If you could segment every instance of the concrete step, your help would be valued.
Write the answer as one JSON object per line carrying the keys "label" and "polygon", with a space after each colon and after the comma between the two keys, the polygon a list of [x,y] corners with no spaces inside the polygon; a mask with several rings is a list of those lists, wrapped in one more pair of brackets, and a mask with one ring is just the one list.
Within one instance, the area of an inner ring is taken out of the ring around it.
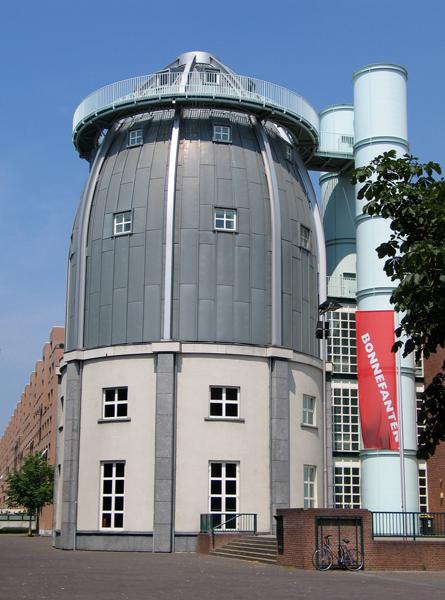
{"label": "concrete step", "polygon": [[222,556],[228,558],[235,558],[241,560],[250,560],[270,564],[276,564],[277,546],[276,538],[269,536],[265,537],[257,536],[250,536],[230,542],[224,546],[213,551],[212,554],[216,556]]}
{"label": "concrete step", "polygon": [[226,558],[230,558],[240,560],[253,561],[262,563],[267,564],[276,564],[276,558],[270,558],[259,556],[250,556],[243,553],[241,554],[232,553],[224,550],[222,548],[214,551],[212,554],[214,556]]}

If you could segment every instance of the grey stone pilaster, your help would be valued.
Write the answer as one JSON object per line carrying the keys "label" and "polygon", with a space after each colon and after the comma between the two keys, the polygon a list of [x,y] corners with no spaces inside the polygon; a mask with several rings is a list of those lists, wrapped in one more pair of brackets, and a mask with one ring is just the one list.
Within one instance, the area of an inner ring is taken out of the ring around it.
{"label": "grey stone pilaster", "polygon": [[68,362],[66,373],[67,381],[64,408],[65,413],[64,426],[64,441],[61,510],[61,533],[56,545],[60,548],[72,550],[76,548],[77,506],[79,462],[80,432],[81,397],[81,365],[79,361]]}
{"label": "grey stone pilaster", "polygon": [[154,503],[153,546],[153,552],[170,552],[174,550],[172,543],[174,527],[174,480],[175,456],[175,355],[171,353],[159,353],[157,357],[156,378],[156,417]]}
{"label": "grey stone pilaster", "polygon": [[270,460],[271,468],[271,497],[272,525],[275,529],[274,516],[279,508],[288,508],[290,501],[290,453],[289,430],[289,367],[287,359],[273,358],[271,362],[271,452]]}

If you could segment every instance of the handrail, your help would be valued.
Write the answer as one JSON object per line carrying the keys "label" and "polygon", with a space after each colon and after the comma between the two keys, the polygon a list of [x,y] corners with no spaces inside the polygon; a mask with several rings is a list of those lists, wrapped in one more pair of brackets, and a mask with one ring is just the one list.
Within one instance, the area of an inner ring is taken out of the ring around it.
{"label": "handrail", "polygon": [[226,531],[235,532],[250,533],[257,534],[257,513],[207,513],[205,514],[201,514],[201,532],[208,532],[213,534]]}
{"label": "handrail", "polygon": [[294,118],[307,123],[317,136],[319,129],[319,117],[314,108],[300,95],[279,85],[247,76],[223,73],[217,73],[208,81],[205,72],[194,71],[189,74],[185,83],[181,78],[182,73],[175,71],[166,71],[149,75],[134,77],[107,85],[91,93],[78,105],[73,118],[73,138],[82,124],[101,113],[125,105],[168,97],[181,98],[194,98],[198,97],[217,98],[225,98],[242,102],[246,101],[265,108],[276,108]]}
{"label": "handrail", "polygon": [[410,512],[388,511],[372,511],[372,533],[373,537],[382,537],[413,538],[414,540],[419,537],[445,537],[445,512]]}

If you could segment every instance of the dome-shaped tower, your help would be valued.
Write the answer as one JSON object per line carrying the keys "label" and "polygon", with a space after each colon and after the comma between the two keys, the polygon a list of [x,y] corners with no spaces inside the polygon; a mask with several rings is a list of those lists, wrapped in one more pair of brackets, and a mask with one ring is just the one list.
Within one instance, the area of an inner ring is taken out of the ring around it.
{"label": "dome-shaped tower", "polygon": [[70,248],[67,303],[66,364],[63,381],[65,403],[64,456],[57,515],[61,547],[107,548],[111,538],[115,548],[168,550],[194,548],[201,514],[210,514],[211,523],[222,522],[231,514],[257,513],[259,530],[270,531],[275,508],[304,504],[304,486],[321,502],[322,449],[316,419],[321,420],[321,369],[315,337],[318,297],[317,282],[319,238],[305,165],[317,146],[318,117],[310,105],[297,94],[266,82],[236,74],[209,53],[189,51],[155,74],[119,82],[96,91],[82,102],[74,115],[73,142],[82,157],[90,160],[90,173],[76,216]]}

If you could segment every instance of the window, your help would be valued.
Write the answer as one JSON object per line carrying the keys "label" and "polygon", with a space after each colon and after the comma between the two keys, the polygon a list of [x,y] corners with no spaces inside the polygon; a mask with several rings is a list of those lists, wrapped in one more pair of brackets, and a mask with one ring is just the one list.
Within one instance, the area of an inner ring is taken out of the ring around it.
{"label": "window", "polygon": [[360,449],[360,430],[359,419],[358,392],[356,384],[351,384],[348,382],[333,382],[332,391],[332,406],[333,428],[333,447],[334,451],[347,452],[358,452]]}
{"label": "window", "polygon": [[101,528],[110,528],[114,529],[123,528],[124,508],[125,465],[125,462],[104,462],[101,467],[102,469],[101,504]]}
{"label": "window", "polygon": [[120,387],[118,388],[109,388],[103,390],[103,419],[113,419],[126,418],[128,415],[128,387]]}
{"label": "window", "polygon": [[212,387],[210,389],[210,417],[237,418],[239,417],[239,388],[235,387]]}
{"label": "window", "polygon": [[356,462],[346,463],[336,463],[334,468],[335,504],[335,508],[360,508],[361,504],[360,497],[360,463]]}
{"label": "window", "polygon": [[114,236],[122,235],[131,233],[132,227],[132,212],[130,211],[122,212],[114,215]]}
{"label": "window", "polygon": [[330,311],[326,314],[330,324],[330,336],[328,339],[328,362],[332,362],[333,366],[333,371],[337,373],[357,373],[356,334],[355,311],[352,307],[345,307],[335,312]]}
{"label": "window", "polygon": [[303,395],[303,413],[302,424],[305,425],[315,426],[316,423],[315,418],[315,397],[307,395]]}
{"label": "window", "polygon": [[135,130],[130,130],[128,136],[128,145],[129,147],[134,146],[141,145],[143,141],[142,130],[143,129],[133,129]]}
{"label": "window", "polygon": [[205,84],[218,85],[220,84],[220,72],[216,71],[205,71],[204,74],[204,82]]}
{"label": "window", "polygon": [[209,512],[216,515],[212,520],[212,527],[224,523],[223,528],[226,529],[236,528],[236,519],[234,519],[233,524],[227,522],[231,515],[225,513],[235,513],[239,512],[238,484],[239,474],[239,463],[233,462],[209,462]]}
{"label": "window", "polygon": [[231,142],[231,126],[214,125],[213,130],[213,141],[222,142]]}
{"label": "window", "polygon": [[216,230],[231,231],[236,231],[237,223],[237,211],[234,209],[216,208],[214,211],[214,227]]}
{"label": "window", "polygon": [[292,146],[288,145],[286,145],[286,160],[292,162],[293,158],[293,153]]}
{"label": "window", "polygon": [[300,225],[300,246],[304,249],[310,251],[311,246],[310,229],[302,225]]}
{"label": "window", "polygon": [[316,508],[316,495],[315,491],[316,479],[316,466],[304,465],[304,480],[303,484],[304,488],[304,508]]}
{"label": "window", "polygon": [[426,462],[419,465],[418,473],[419,495],[419,506],[420,512],[428,512],[427,476],[427,471]]}

